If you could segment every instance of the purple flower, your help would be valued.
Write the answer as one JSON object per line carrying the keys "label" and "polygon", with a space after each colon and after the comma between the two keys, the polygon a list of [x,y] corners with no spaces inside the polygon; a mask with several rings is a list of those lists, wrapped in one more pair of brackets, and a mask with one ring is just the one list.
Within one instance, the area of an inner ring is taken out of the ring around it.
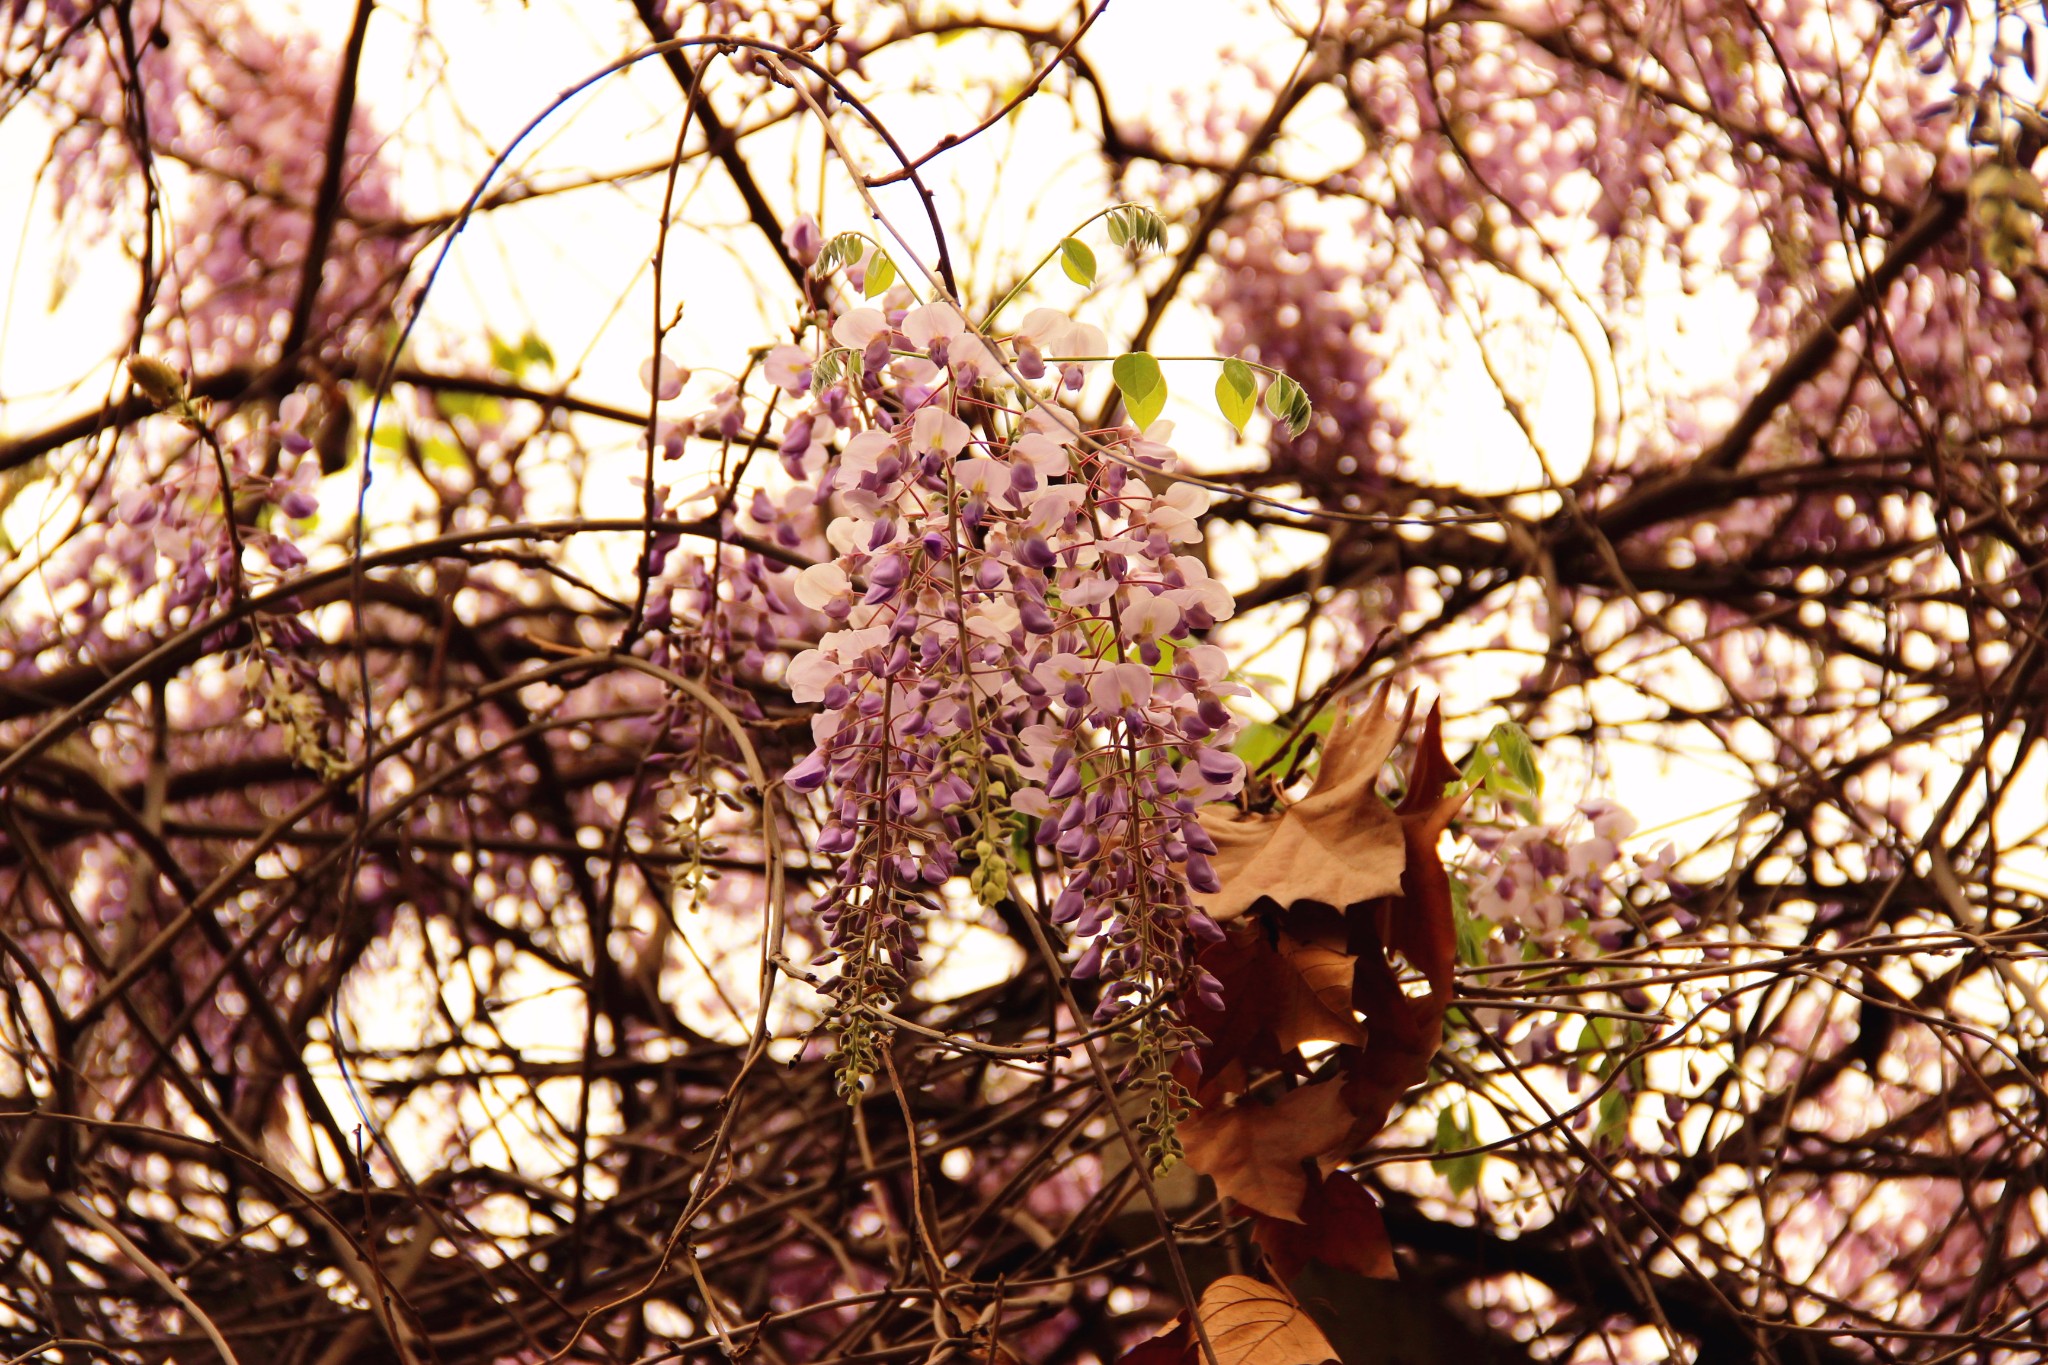
{"label": "purple flower", "polygon": [[822,786],[826,778],[827,768],[823,752],[815,749],[788,772],[785,781],[793,789],[800,792],[811,792]]}

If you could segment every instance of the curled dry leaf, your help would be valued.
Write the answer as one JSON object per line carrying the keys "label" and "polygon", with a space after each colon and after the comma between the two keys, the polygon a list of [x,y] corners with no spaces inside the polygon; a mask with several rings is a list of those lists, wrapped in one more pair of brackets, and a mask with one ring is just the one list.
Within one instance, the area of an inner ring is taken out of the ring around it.
{"label": "curled dry leaf", "polygon": [[[1243,916],[1197,958],[1222,986],[1220,999],[1184,998],[1181,1013],[1205,1041],[1183,1073],[1198,1110],[1179,1127],[1189,1168],[1216,1181],[1218,1192],[1257,1215],[1256,1236],[1275,1270],[1290,1276],[1310,1261],[1369,1277],[1392,1274],[1391,1250],[1377,1206],[1355,1179],[1337,1170],[1383,1128],[1409,1089],[1427,1078],[1452,993],[1455,953],[1452,893],[1437,847],[1464,794],[1442,749],[1440,714],[1432,707],[1416,740],[1403,803],[1391,812],[1381,805],[1370,782],[1402,724],[1387,724],[1384,696],[1336,731],[1317,790],[1325,797],[1346,793],[1364,811],[1349,836],[1368,845],[1365,855],[1334,859],[1391,873],[1381,882],[1351,882],[1334,891],[1303,891],[1314,875],[1262,888],[1277,904]],[[1261,825],[1268,842],[1233,871],[1267,864],[1289,821],[1309,810],[1318,839],[1349,817],[1312,805],[1313,797]],[[1256,1098],[1282,1077],[1306,1080],[1269,1105]],[[1377,894],[1351,899],[1361,884],[1378,888]]]}
{"label": "curled dry leaf", "polygon": [[1253,1238],[1264,1251],[1273,1269],[1284,1280],[1290,1280],[1312,1261],[1369,1278],[1396,1279],[1392,1250],[1380,1208],[1354,1177],[1342,1170],[1315,1175],[1301,1203],[1301,1220],[1281,1220],[1260,1214],[1254,1221]]}
{"label": "curled dry leaf", "polygon": [[1199,907],[1220,923],[1240,917],[1263,895],[1284,906],[1308,900],[1338,908],[1399,892],[1406,856],[1400,822],[1373,791],[1377,776],[1404,727],[1405,716],[1389,714],[1389,692],[1383,689],[1358,713],[1338,716],[1327,738],[1317,776],[1308,796],[1276,815],[1245,815],[1220,804],[1202,811],[1200,820],[1219,848],[1212,862],[1221,885],[1219,891],[1196,897]]}
{"label": "curled dry leaf", "polygon": [[1365,1041],[1354,1020],[1352,999],[1356,959],[1349,954],[1324,945],[1300,942],[1283,932],[1277,938],[1278,950],[1288,966],[1329,1015],[1340,1022],[1340,1028],[1292,1039],[1284,1032],[1279,1036],[1283,1048],[1295,1048],[1312,1038],[1340,1043],[1361,1044]]}
{"label": "curled dry leaf", "polygon": [[[1245,1276],[1231,1275],[1216,1279],[1202,1295],[1197,1310],[1219,1365],[1321,1365],[1339,1360],[1336,1352],[1314,1322],[1284,1290]],[[1116,1365],[1200,1365],[1204,1357],[1184,1315],[1167,1329],[1124,1355]]]}
{"label": "curled dry leaf", "polygon": [[1337,1082],[1307,1085],[1288,1092],[1270,1105],[1249,1100],[1228,1106],[1205,1107],[1177,1128],[1189,1167],[1214,1179],[1219,1193],[1270,1217],[1300,1224],[1309,1181],[1310,1160],[1340,1147],[1355,1122]]}
{"label": "curled dry leaf", "polygon": [[1252,1064],[1277,1063],[1282,1055],[1318,1041],[1362,1047],[1367,1037],[1353,1014],[1351,998],[1354,961],[1347,955],[1320,945],[1302,943],[1285,934],[1269,935],[1260,924],[1233,925],[1224,940],[1202,952],[1200,963],[1222,983],[1225,1005],[1214,1011],[1193,998],[1183,1003],[1187,1021],[1211,1041],[1204,1051],[1204,1100],[1220,1086],[1222,1093],[1245,1088],[1241,1081],[1233,1086],[1228,1068],[1240,1059]]}
{"label": "curled dry leaf", "polygon": [[1315,1324],[1286,1291],[1245,1276],[1230,1275],[1218,1279],[1203,1293],[1198,1310],[1220,1365],[1320,1365],[1337,1360],[1337,1354]]}

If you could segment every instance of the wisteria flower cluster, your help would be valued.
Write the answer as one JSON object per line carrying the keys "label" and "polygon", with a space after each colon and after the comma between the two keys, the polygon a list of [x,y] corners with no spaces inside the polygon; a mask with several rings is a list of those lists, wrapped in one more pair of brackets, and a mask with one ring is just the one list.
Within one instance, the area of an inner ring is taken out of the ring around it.
{"label": "wisteria flower cluster", "polygon": [[1623,844],[1636,829],[1636,817],[1615,803],[1596,798],[1565,819],[1552,823],[1530,823],[1507,829],[1476,825],[1469,833],[1488,861],[1469,881],[1468,913],[1500,931],[1489,939],[1489,957],[1495,962],[1515,961],[1528,954],[1596,956],[1620,947],[1636,930],[1624,913],[1622,891],[1630,882],[1659,883],[1667,880],[1676,854],[1668,843],[1656,854],[1624,855]]}
{"label": "wisteria flower cluster", "polygon": [[785,680],[795,702],[816,705],[815,750],[787,775],[794,791],[820,794],[826,813],[817,845],[841,870],[820,911],[835,961],[846,1083],[852,1092],[871,1063],[872,1012],[893,1000],[918,953],[916,925],[953,877],[965,874],[985,904],[1011,895],[1010,840],[1024,837],[1054,858],[1060,879],[1049,918],[1090,942],[1075,975],[1103,980],[1098,1022],[1132,1018],[1162,1057],[1177,1050],[1159,1005],[1188,978],[1186,941],[1218,933],[1189,903],[1187,888],[1214,889],[1213,844],[1195,817],[1199,807],[1238,790],[1244,766],[1229,750],[1238,725],[1223,700],[1235,691],[1224,652],[1195,635],[1233,614],[1232,596],[1191,553],[1208,494],[1175,480],[1170,424],[1087,433],[1058,395],[1080,386],[1082,362],[1061,357],[1101,354],[1101,335],[1045,309],[999,337],[970,326],[957,306],[943,302],[848,311],[809,349],[786,345],[767,354],[767,376],[787,394],[812,400],[783,428],[783,467],[825,509],[830,557],[797,576],[794,596],[833,627],[789,662]]}
{"label": "wisteria flower cluster", "polygon": [[301,333],[334,348],[368,337],[372,311],[389,299],[409,252],[404,227],[397,221],[396,174],[365,111],[354,112],[342,148],[340,195],[332,213],[332,254],[314,280],[314,297],[301,303],[302,272],[331,131],[335,59],[306,34],[273,35],[235,3],[202,5],[158,0],[134,6],[125,26],[142,41],[129,56],[110,14],[53,5],[44,20],[62,40],[64,60],[55,67],[69,122],[57,141],[54,179],[60,210],[96,232],[140,214],[132,170],[146,158],[199,172],[168,183],[182,187],[169,201],[161,269],[176,293],[177,307],[154,310],[152,327],[186,364],[213,366],[252,361],[288,340],[297,308],[306,310]]}

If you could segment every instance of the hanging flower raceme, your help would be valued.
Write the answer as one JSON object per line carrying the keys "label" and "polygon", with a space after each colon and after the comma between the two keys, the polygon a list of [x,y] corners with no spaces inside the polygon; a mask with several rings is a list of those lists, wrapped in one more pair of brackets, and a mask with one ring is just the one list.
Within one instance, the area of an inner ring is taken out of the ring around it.
{"label": "hanging flower raceme", "polygon": [[[831,339],[860,356],[865,411],[820,481],[836,512],[825,533],[834,557],[797,575],[795,597],[838,625],[790,662],[785,681],[797,703],[817,704],[814,751],[788,775],[792,789],[826,793],[828,815],[816,850],[839,859],[840,877],[821,910],[837,980],[847,1086],[854,1091],[867,1065],[872,1009],[893,1000],[918,952],[915,924],[948,879],[965,872],[986,903],[1010,895],[1006,849],[1019,816],[1059,873],[1048,916],[1089,943],[1074,974],[1102,979],[1098,1022],[1136,1017],[1141,1053],[1181,1050],[1159,1003],[1189,980],[1187,934],[1215,935],[1188,895],[1214,886],[1213,843],[1195,813],[1241,785],[1224,653],[1195,635],[1232,614],[1231,596],[1184,547],[1197,538],[1207,494],[1169,479],[1174,458],[1156,425],[1142,449],[1127,429],[1084,438],[1072,413],[1033,393],[1016,409],[997,409],[974,381],[1002,377],[1035,343],[1022,337],[1000,358],[948,303],[888,315],[866,308],[839,318]],[[1034,314],[1040,335],[1057,330]]]}

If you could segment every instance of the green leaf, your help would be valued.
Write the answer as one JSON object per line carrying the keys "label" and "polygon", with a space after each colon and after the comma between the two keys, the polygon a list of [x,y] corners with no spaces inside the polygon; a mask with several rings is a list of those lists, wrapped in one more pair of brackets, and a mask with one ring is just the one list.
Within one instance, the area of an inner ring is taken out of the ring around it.
{"label": "green leaf", "polygon": [[1216,402],[1223,415],[1241,435],[1255,408],[1257,393],[1256,381],[1249,367],[1243,361],[1234,358],[1225,362],[1215,388]]}
{"label": "green leaf", "polygon": [[1106,223],[1108,235],[1113,245],[1122,248],[1130,241],[1130,230],[1126,224],[1121,210],[1109,214]]}
{"label": "green leaf", "polygon": [[443,416],[450,418],[465,417],[481,425],[492,425],[502,421],[505,414],[503,405],[496,397],[460,392],[446,392],[435,395],[436,406]]}
{"label": "green leaf", "polygon": [[528,331],[517,346],[511,345],[494,336],[489,340],[493,367],[510,375],[516,380],[523,379],[528,370],[536,365],[553,366],[554,358],[550,349],[533,331]]}
{"label": "green leaf", "polygon": [[860,258],[867,245],[866,240],[856,233],[842,233],[831,239],[821,251],[814,270],[821,275]]}
{"label": "green leaf", "polygon": [[1626,1098],[1619,1090],[1609,1090],[1602,1098],[1598,1107],[1598,1119],[1594,1134],[1594,1144],[1599,1144],[1610,1139],[1617,1139],[1625,1132],[1630,1116],[1630,1107]]}
{"label": "green leaf", "polygon": [[813,388],[815,392],[822,392],[837,383],[839,379],[843,353],[843,348],[830,348],[820,357],[813,369]]}
{"label": "green leaf", "polygon": [[1075,238],[1070,237],[1061,242],[1061,262],[1064,273],[1076,283],[1084,287],[1093,286],[1096,274],[1096,262],[1093,252],[1086,244]]}
{"label": "green leaf", "polygon": [[[1258,770],[1281,753],[1284,744],[1289,755],[1299,750],[1309,737],[1327,735],[1333,726],[1336,711],[1327,708],[1315,715],[1289,743],[1291,727],[1269,722],[1249,722],[1232,747],[1232,752],[1244,761],[1249,769]],[[1284,764],[1274,764],[1276,770],[1284,770]]]}
{"label": "green leaf", "polygon": [[[1447,1180],[1454,1196],[1461,1196],[1472,1190],[1477,1184],[1483,1169],[1485,1157],[1477,1153],[1433,1160],[1432,1167]],[[1455,1117],[1449,1106],[1439,1111],[1435,1146],[1440,1151],[1455,1151],[1477,1145],[1476,1136],[1468,1122]]]}
{"label": "green leaf", "polygon": [[878,251],[867,268],[863,290],[863,296],[868,299],[876,298],[886,292],[895,281],[897,272],[892,260],[887,254]]}
{"label": "green leaf", "polygon": [[1454,923],[1458,957],[1464,964],[1472,966],[1484,965],[1487,960],[1487,945],[1497,928],[1492,921],[1470,913],[1466,906],[1469,902],[1470,889],[1463,881],[1453,880],[1451,884],[1455,909]]}
{"label": "green leaf", "polygon": [[1168,395],[1168,390],[1155,358],[1146,352],[1132,352],[1118,358],[1111,369],[1114,382],[1122,394],[1131,419],[1141,430],[1150,425],[1159,415]]}
{"label": "green leaf", "polygon": [[467,459],[454,443],[439,437],[432,437],[421,445],[421,455],[426,464],[437,468],[460,469],[467,466]]}
{"label": "green leaf", "polygon": [[1273,417],[1286,423],[1292,435],[1298,435],[1307,428],[1312,414],[1312,406],[1298,383],[1283,374],[1274,378],[1268,386],[1265,396],[1266,407]]}
{"label": "green leaf", "polygon": [[1131,225],[1130,232],[1131,239],[1138,247],[1163,250],[1165,246],[1165,226],[1163,220],[1153,210],[1142,208],[1133,208],[1128,211]]}
{"label": "green leaf", "polygon": [[1495,747],[1508,771],[1531,795],[1540,795],[1543,789],[1543,780],[1536,762],[1533,745],[1526,731],[1511,721],[1497,725],[1491,736]]}

